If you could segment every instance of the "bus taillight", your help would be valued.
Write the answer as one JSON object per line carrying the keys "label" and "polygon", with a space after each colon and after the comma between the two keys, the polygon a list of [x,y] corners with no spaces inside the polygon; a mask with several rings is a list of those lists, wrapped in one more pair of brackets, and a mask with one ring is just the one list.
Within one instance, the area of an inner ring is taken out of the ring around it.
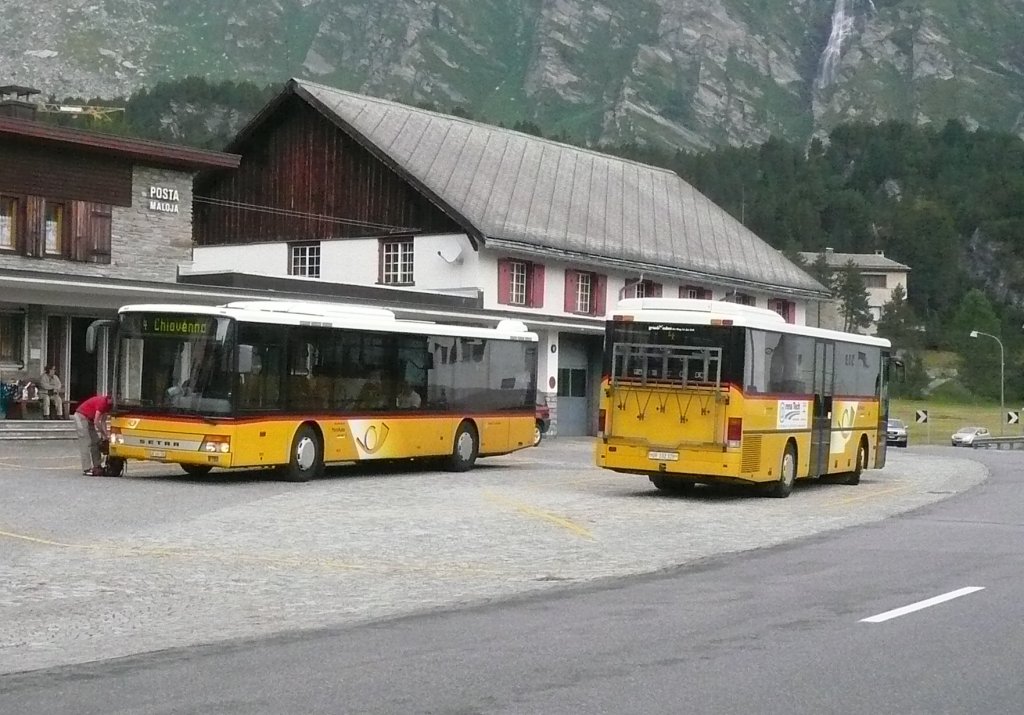
{"label": "bus taillight", "polygon": [[606,409],[599,409],[598,418],[598,423],[597,428],[599,433],[603,434],[605,429],[606,419]]}
{"label": "bus taillight", "polygon": [[741,446],[742,432],[742,418],[729,418],[727,428],[727,448],[738,448]]}

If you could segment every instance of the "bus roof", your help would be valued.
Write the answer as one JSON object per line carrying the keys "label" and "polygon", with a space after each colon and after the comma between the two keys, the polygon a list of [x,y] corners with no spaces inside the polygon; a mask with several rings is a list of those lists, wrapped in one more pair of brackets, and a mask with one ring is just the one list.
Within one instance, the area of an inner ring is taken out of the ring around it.
{"label": "bus roof", "polygon": [[488,328],[398,319],[392,311],[372,306],[305,301],[264,300],[234,302],[219,306],[180,304],[135,304],[121,307],[118,313],[150,313],[207,315],[231,318],[243,322],[283,325],[327,327],[368,331],[512,340],[536,342],[539,338],[520,320],[500,319],[494,328]]}
{"label": "bus roof", "polygon": [[721,301],[690,299],[656,298],[633,298],[621,300],[612,312],[611,322],[622,319],[646,323],[659,322],[674,324],[710,325],[731,325],[847,342],[888,348],[892,345],[888,339],[787,323],[781,315],[771,310]]}

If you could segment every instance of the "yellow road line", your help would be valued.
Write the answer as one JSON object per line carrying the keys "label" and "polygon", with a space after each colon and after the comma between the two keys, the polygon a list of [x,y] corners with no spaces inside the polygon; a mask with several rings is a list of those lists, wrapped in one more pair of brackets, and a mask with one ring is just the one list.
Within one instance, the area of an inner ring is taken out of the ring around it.
{"label": "yellow road line", "polygon": [[835,506],[844,505],[852,503],[871,499],[883,496],[908,493],[914,490],[910,487],[900,486],[902,487],[895,487],[875,492],[866,493],[833,501],[830,505]]}
{"label": "yellow road line", "polygon": [[506,498],[492,493],[485,493],[485,498],[494,503],[511,507],[523,514],[541,519],[550,523],[554,524],[589,540],[596,540],[590,531],[568,518],[538,508],[525,503]]}

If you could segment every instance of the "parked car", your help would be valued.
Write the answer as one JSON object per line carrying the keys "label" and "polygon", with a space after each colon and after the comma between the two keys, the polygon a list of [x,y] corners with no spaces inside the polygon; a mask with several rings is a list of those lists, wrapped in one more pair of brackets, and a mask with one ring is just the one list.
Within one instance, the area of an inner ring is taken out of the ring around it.
{"label": "parked car", "polygon": [[951,445],[955,447],[960,446],[969,447],[973,445],[976,439],[989,437],[991,432],[986,428],[973,426],[971,427],[962,427],[952,434],[951,439]]}
{"label": "parked car", "polygon": [[902,420],[893,418],[888,420],[887,425],[886,440],[886,444],[906,448],[908,445],[908,433],[907,426]]}
{"label": "parked car", "polygon": [[533,446],[537,446],[541,443],[543,436],[548,430],[550,426],[550,410],[548,405],[536,405],[536,417]]}

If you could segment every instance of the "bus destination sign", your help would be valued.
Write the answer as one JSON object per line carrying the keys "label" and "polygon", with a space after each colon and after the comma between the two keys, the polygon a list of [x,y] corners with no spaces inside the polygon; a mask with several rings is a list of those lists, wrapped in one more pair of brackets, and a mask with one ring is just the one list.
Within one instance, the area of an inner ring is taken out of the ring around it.
{"label": "bus destination sign", "polygon": [[141,318],[141,330],[142,334],[183,337],[196,337],[210,334],[215,319],[211,316],[163,315],[146,315]]}

